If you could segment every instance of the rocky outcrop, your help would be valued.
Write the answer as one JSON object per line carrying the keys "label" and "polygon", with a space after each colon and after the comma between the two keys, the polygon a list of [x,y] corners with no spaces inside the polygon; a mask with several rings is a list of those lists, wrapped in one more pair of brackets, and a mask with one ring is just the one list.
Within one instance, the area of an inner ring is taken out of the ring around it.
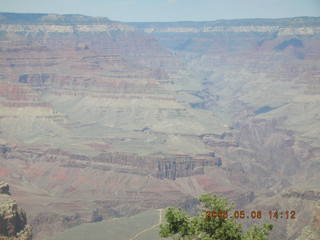
{"label": "rocky outcrop", "polygon": [[219,167],[222,165],[222,161],[220,157],[215,157],[215,153],[209,153],[211,154],[206,154],[195,156],[180,155],[172,156],[168,156],[164,159],[157,159],[155,162],[155,170],[156,172],[154,176],[163,179],[169,179],[174,180],[178,178],[187,177],[195,175],[204,175],[204,168],[208,166],[214,166]]}
{"label": "rocky outcrop", "polygon": [[29,225],[27,225],[27,221],[26,214],[22,209],[18,208],[17,203],[11,198],[9,190],[9,184],[2,182],[0,182],[0,239],[13,240],[32,240],[32,227]]}
{"label": "rocky outcrop", "polygon": [[9,185],[7,183],[1,182],[0,183],[0,194],[3,194],[10,195],[9,189]]}

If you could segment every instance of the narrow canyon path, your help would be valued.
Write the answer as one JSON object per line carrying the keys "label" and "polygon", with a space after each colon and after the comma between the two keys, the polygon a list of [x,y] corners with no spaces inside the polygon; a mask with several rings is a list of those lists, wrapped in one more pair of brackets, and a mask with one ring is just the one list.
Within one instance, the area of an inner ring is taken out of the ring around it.
{"label": "narrow canyon path", "polygon": [[161,224],[162,220],[162,210],[164,209],[158,209],[159,213],[159,223],[152,226],[138,233],[128,240],[135,240],[140,236],[146,232],[147,232],[155,228]]}

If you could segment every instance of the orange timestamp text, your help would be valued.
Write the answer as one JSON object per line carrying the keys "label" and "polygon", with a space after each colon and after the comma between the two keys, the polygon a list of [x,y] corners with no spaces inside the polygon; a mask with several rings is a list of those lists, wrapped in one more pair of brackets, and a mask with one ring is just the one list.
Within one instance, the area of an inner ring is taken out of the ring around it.
{"label": "orange timestamp text", "polygon": [[292,210],[291,211],[287,210],[283,211],[273,210],[268,211],[256,210],[249,211],[243,210],[235,210],[231,212],[227,211],[219,211],[211,210],[209,211],[205,211],[205,218],[208,219],[261,219],[265,217],[266,216],[273,220],[276,219],[295,219],[296,217],[296,211]]}

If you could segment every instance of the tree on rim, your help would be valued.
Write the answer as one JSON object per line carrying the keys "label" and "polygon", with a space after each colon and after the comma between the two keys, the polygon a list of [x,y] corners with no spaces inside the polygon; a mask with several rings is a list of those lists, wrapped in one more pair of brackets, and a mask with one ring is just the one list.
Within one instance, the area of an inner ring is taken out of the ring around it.
{"label": "tree on rim", "polygon": [[[200,197],[199,200],[201,204],[201,210],[197,216],[191,216],[180,209],[171,207],[167,209],[165,215],[166,223],[160,225],[160,237],[165,238],[170,238],[174,240],[268,240],[268,235],[273,228],[273,224],[253,225],[244,232],[242,225],[236,222],[235,219],[231,219],[227,217],[227,213],[235,207],[229,203],[227,199],[213,195],[205,194]],[[218,216],[213,217],[208,216],[208,213],[214,212],[221,214]]]}

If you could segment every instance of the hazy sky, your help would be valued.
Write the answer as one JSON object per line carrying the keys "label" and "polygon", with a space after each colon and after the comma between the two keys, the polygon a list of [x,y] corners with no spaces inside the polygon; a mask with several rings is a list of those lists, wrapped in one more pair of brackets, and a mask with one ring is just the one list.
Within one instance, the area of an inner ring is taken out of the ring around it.
{"label": "hazy sky", "polygon": [[93,16],[104,16],[114,20],[129,21],[175,21],[192,20],[196,21],[203,20],[228,19],[241,18],[274,18],[298,16],[320,16],[320,0],[0,0],[0,11],[5,12],[21,12],[44,13],[72,13],[83,14]]}

